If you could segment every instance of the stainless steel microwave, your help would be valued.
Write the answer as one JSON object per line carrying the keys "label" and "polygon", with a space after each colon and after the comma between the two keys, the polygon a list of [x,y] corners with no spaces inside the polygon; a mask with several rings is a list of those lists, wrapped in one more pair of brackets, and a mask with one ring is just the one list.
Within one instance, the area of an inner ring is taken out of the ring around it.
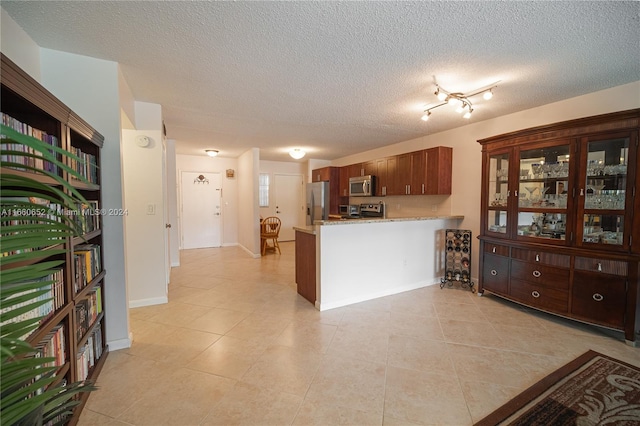
{"label": "stainless steel microwave", "polygon": [[367,196],[371,196],[375,195],[375,176],[369,175],[364,176],[360,176],[354,177],[349,178],[349,197]]}

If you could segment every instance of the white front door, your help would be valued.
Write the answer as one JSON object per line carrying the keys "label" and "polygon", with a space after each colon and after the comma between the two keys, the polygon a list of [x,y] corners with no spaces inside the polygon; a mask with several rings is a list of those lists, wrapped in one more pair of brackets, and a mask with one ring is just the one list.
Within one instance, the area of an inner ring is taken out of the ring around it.
{"label": "white front door", "polygon": [[302,175],[291,175],[275,174],[275,183],[274,181],[276,214],[281,220],[282,224],[279,236],[279,241],[293,241],[295,238],[295,232],[292,227],[304,224],[303,187],[303,180]]}
{"label": "white front door", "polygon": [[181,187],[182,200],[181,207],[181,224],[183,249],[187,249],[211,247],[221,247],[221,173],[197,172],[182,172]]}

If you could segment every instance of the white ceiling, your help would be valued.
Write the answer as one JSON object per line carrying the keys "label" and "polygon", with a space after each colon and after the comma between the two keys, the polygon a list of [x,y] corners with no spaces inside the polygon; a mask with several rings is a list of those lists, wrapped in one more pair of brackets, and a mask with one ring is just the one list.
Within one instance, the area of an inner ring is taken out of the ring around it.
{"label": "white ceiling", "polygon": [[[175,139],[178,153],[202,155],[204,148],[219,149],[221,156],[236,157],[251,147],[260,147],[262,160],[290,161],[286,149],[302,146],[312,158],[329,160],[626,83],[640,80],[640,1],[476,2],[359,2],[327,1],[319,2],[47,1],[2,1],[1,7],[42,47],[119,62],[136,100],[161,104],[169,139]],[[427,123],[419,119],[426,104],[436,104],[434,80],[450,92],[467,92],[501,80],[491,101],[473,97],[475,111],[469,122],[447,107],[437,108]]]}

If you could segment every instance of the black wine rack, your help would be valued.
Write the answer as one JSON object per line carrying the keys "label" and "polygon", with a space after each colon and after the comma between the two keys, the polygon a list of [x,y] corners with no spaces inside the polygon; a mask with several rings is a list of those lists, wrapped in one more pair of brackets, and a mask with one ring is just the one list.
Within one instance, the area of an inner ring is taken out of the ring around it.
{"label": "black wine rack", "polygon": [[440,283],[441,290],[445,285],[452,287],[455,283],[459,283],[462,288],[468,289],[473,293],[475,293],[474,283],[471,279],[471,237],[472,235],[470,230],[454,229],[447,229],[445,232],[445,274]]}

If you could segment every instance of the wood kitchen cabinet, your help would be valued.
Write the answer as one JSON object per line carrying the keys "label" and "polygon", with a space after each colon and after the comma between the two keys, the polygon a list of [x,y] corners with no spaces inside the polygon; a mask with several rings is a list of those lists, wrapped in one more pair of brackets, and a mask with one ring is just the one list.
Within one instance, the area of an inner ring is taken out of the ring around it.
{"label": "wood kitchen cabinet", "polygon": [[342,167],[340,173],[340,194],[344,197],[348,196],[349,191],[349,177],[372,175],[376,177],[376,196],[407,195],[444,195],[451,194],[452,168],[452,147],[435,147],[383,158],[362,163],[358,163]]}
{"label": "wood kitchen cabinet", "polygon": [[482,147],[482,173],[479,294],[486,291],[537,309],[623,332],[628,343],[636,345],[640,342],[640,283],[640,212],[636,192],[640,189],[638,137],[640,125],[640,110],[636,109],[534,128],[480,140]]}
{"label": "wood kitchen cabinet", "polygon": [[312,170],[312,182],[329,182],[329,197],[330,201],[329,210],[329,214],[333,214],[335,215],[339,214],[339,205],[345,203],[341,193],[341,179],[340,168],[338,167],[330,166]]}
{"label": "wood kitchen cabinet", "polygon": [[442,195],[451,194],[452,160],[452,148],[448,147],[437,147],[400,155],[397,158],[398,163],[397,170],[397,182],[396,193],[407,195]]}
{"label": "wood kitchen cabinet", "polygon": [[[357,163],[351,165],[340,167],[339,178],[340,183],[339,188],[339,192],[341,197],[349,197],[349,178],[352,177],[363,176],[364,172],[363,163]],[[344,204],[348,204],[348,200],[345,200]]]}
{"label": "wood kitchen cabinet", "polygon": [[424,151],[416,151],[397,156],[397,178],[397,191],[402,195],[416,195],[423,194],[424,176],[425,165],[424,160]]}
{"label": "wood kitchen cabinet", "polygon": [[377,162],[376,160],[372,160],[361,164],[362,172],[364,176],[369,175],[378,176],[378,171]]}
{"label": "wood kitchen cabinet", "polygon": [[395,195],[401,195],[397,177],[398,173],[398,169],[397,165],[398,161],[397,156],[392,156],[377,160],[377,180],[376,195],[380,196]]}
{"label": "wood kitchen cabinet", "polygon": [[424,172],[424,194],[431,195],[450,195],[452,187],[452,164],[453,166],[452,148],[440,146],[424,150],[424,161],[425,165]]}
{"label": "wood kitchen cabinet", "polygon": [[316,236],[313,234],[296,230],[295,235],[295,279],[297,286],[297,292],[311,303],[315,305],[316,299]]}

